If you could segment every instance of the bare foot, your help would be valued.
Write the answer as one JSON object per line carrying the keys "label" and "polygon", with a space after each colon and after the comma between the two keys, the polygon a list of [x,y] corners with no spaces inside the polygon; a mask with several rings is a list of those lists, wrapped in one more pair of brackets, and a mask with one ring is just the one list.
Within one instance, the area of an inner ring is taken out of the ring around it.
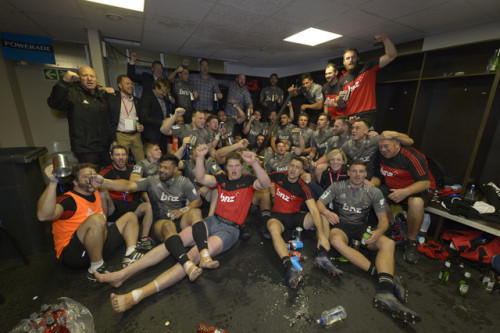
{"label": "bare foot", "polygon": [[199,266],[203,268],[214,269],[218,268],[219,267],[219,263],[218,261],[214,261],[210,256],[203,256],[200,261]]}
{"label": "bare foot", "polygon": [[116,288],[120,287],[125,280],[125,276],[123,276],[122,271],[118,271],[105,274],[102,274],[96,271],[95,270],[94,275],[99,283],[107,283]]}
{"label": "bare foot", "polygon": [[190,261],[189,261],[184,264],[184,270],[185,270],[188,277],[191,282],[195,281],[203,272],[203,269],[200,268]]}
{"label": "bare foot", "polygon": [[137,304],[133,299],[132,293],[130,293],[123,295],[117,295],[113,293],[111,293],[110,298],[112,307],[115,312],[119,313],[124,312],[128,310]]}

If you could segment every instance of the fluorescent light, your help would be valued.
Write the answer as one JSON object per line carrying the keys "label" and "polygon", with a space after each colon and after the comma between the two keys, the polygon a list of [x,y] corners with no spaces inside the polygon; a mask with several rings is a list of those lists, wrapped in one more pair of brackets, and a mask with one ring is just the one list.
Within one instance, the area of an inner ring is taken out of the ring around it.
{"label": "fluorescent light", "polygon": [[341,35],[313,28],[309,28],[305,30],[289,37],[283,40],[285,41],[297,43],[311,46],[315,46],[322,43],[341,37],[343,36]]}
{"label": "fluorescent light", "polygon": [[143,12],[144,10],[144,1],[146,0],[88,0],[86,1],[98,3],[106,5],[118,7],[131,10]]}

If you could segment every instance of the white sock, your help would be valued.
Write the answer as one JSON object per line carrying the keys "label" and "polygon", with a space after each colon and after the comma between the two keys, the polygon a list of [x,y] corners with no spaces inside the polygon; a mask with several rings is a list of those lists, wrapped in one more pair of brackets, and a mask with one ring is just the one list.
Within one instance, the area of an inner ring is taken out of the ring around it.
{"label": "white sock", "polygon": [[104,264],[104,262],[102,258],[100,261],[96,262],[91,262],[91,264],[88,270],[90,274],[91,273],[92,273]]}
{"label": "white sock", "polygon": [[126,256],[130,255],[134,250],[135,252],[136,247],[134,246],[136,245],[127,247],[125,254],[125,256]]}

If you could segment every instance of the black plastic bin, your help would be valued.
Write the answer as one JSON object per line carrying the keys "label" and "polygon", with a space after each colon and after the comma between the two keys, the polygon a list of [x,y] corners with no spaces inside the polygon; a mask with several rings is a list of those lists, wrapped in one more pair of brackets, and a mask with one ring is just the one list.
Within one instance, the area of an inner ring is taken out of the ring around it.
{"label": "black plastic bin", "polygon": [[[24,255],[46,252],[51,248],[50,222],[39,222],[36,215],[38,199],[45,188],[43,172],[41,168],[40,158],[47,153],[46,147],[17,147],[15,148],[0,148],[0,219],[3,226],[19,244]],[[4,231],[0,231],[0,261],[21,257]]]}

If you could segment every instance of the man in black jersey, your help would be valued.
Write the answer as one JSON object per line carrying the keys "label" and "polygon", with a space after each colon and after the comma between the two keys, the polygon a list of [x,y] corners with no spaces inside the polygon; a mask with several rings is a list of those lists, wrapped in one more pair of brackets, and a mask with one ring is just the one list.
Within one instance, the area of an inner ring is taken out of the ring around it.
{"label": "man in black jersey", "polygon": [[[269,176],[274,186],[273,196],[274,198],[273,211],[271,217],[267,223],[267,226],[272,239],[274,248],[276,252],[281,259],[286,270],[286,277],[287,283],[291,288],[295,289],[303,278],[303,271],[298,269],[293,266],[290,258],[288,249],[282,237],[282,233],[287,229],[294,229],[298,227],[306,230],[316,227],[318,240],[317,246],[319,251],[318,255],[315,259],[315,265],[326,270],[331,274],[336,275],[341,273],[328,258],[327,252],[331,248],[327,238],[328,232],[328,225],[327,221],[321,218],[314,199],[307,184],[300,178],[304,170],[304,163],[302,159],[298,157],[293,157],[288,166],[288,172],[273,172]],[[300,207],[305,200],[309,213],[300,212]]]}
{"label": "man in black jersey", "polygon": [[[144,216],[142,224],[141,236],[138,241],[136,247],[138,250],[146,252],[150,250],[154,247],[154,241],[148,236],[153,222],[153,214],[151,205],[147,196],[145,196],[146,200],[142,201],[137,194],[123,192],[109,191],[109,194],[114,203],[115,209],[114,213],[107,218],[113,222],[127,212],[133,212],[139,217]],[[126,148],[120,145],[112,146],[111,153],[112,164],[100,171],[99,174],[105,178],[110,179],[129,179],[133,168],[131,165],[127,164],[128,158],[128,153]]]}

